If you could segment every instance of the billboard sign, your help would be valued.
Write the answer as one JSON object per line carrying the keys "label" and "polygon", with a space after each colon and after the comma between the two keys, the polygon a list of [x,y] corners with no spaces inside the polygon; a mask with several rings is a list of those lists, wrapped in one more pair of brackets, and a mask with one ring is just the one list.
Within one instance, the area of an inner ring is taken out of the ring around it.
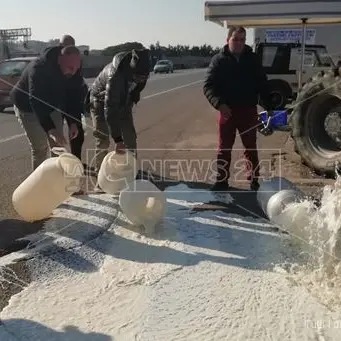
{"label": "billboard sign", "polygon": [[[266,42],[273,43],[301,43],[302,39],[302,29],[268,29],[270,30],[266,30],[265,35]],[[306,44],[315,44],[316,33],[316,29],[307,29],[306,32]]]}

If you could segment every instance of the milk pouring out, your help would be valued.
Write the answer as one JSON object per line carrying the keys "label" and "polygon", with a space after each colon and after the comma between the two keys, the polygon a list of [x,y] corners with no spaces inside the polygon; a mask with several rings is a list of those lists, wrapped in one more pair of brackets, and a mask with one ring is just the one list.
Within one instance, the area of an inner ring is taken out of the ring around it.
{"label": "milk pouring out", "polygon": [[48,158],[27,177],[15,190],[12,196],[12,201],[15,211],[25,220],[31,222],[48,218],[54,210],[74,193],[80,190],[80,181],[84,174],[84,168],[82,162],[76,157],[63,148],[54,149],[53,151],[60,156]]}

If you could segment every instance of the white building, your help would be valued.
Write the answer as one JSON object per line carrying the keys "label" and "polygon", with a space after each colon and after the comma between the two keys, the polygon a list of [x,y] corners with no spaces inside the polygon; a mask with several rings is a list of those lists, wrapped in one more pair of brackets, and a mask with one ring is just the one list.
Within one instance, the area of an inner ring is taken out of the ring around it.
{"label": "white building", "polygon": [[288,34],[283,32],[288,30],[297,32],[290,35],[291,39],[287,42],[297,42],[297,36],[300,40],[300,28],[302,27],[303,19],[306,18],[307,26],[310,31],[310,43],[313,37],[316,45],[325,45],[335,61],[341,57],[341,41],[340,37],[341,29],[341,1],[337,0],[274,0],[231,0],[229,1],[205,1],[205,20],[213,22],[227,28],[233,25],[238,26],[240,25],[250,29],[255,28],[255,37],[264,42],[266,36],[269,31],[264,28],[275,28],[278,30],[272,29],[272,33],[267,36],[273,40],[284,42],[288,38]]}
{"label": "white building", "polygon": [[85,51],[90,51],[90,46],[88,45],[78,45],[77,47],[82,54],[84,54]]}

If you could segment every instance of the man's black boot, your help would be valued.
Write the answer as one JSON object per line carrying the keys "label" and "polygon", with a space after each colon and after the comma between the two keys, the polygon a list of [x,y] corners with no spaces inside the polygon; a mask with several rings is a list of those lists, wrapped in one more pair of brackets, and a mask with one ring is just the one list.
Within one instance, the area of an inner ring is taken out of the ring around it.
{"label": "man's black boot", "polygon": [[258,191],[258,190],[260,186],[260,185],[257,179],[253,179],[250,185],[251,192],[252,191]]}
{"label": "man's black boot", "polygon": [[229,188],[229,183],[226,181],[218,181],[211,187],[211,191],[216,192],[223,192],[228,191],[230,187]]}

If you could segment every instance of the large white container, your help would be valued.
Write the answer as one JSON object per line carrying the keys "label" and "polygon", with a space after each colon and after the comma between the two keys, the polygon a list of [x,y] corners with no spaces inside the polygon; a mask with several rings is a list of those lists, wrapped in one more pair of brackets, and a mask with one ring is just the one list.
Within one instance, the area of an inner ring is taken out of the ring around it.
{"label": "large white container", "polygon": [[76,157],[69,153],[65,152],[56,157],[52,157],[46,160],[29,175],[15,190],[12,196],[12,202],[15,210],[25,221],[35,221],[44,219],[49,217],[55,208],[56,208],[73,194],[80,189],[80,181],[84,173],[84,168],[82,162]]}
{"label": "large white container", "polygon": [[154,231],[156,225],[164,218],[166,211],[166,197],[164,192],[159,190],[154,184],[146,180],[136,180],[129,184],[129,188],[122,190],[119,197],[119,204],[123,212],[132,223],[138,225],[143,225],[148,232]]}
{"label": "large white container", "polygon": [[304,199],[304,193],[292,183],[288,180],[284,178],[280,177],[275,177],[268,180],[264,180],[260,182],[260,187],[257,193],[257,200],[263,211],[267,216],[271,220],[282,213],[286,206],[291,203],[297,202]]}
{"label": "large white container", "polygon": [[138,172],[136,159],[133,153],[129,151],[121,154],[114,151],[112,151],[105,156],[102,163],[99,171],[97,180],[99,185],[103,191],[110,194],[115,195],[119,194],[120,191],[128,187],[129,183],[135,180]]}

